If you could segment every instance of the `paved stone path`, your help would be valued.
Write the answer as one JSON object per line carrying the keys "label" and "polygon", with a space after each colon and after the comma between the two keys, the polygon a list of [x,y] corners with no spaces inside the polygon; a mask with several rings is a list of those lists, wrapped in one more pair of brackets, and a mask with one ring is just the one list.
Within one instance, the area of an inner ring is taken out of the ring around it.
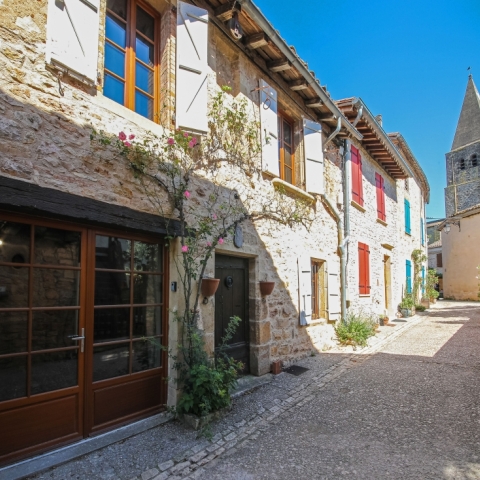
{"label": "paved stone path", "polygon": [[393,328],[385,326],[369,348],[350,354],[341,349],[309,358],[297,363],[310,369],[299,378],[285,373],[273,378],[271,383],[237,399],[230,415],[212,426],[212,441],[197,437],[176,422],[159,427],[80,459],[31,478],[40,479],[108,479],[177,480],[191,478],[220,480],[281,479],[334,479],[338,478],[381,479],[480,479],[480,305],[475,303],[441,302],[426,316],[418,316]]}

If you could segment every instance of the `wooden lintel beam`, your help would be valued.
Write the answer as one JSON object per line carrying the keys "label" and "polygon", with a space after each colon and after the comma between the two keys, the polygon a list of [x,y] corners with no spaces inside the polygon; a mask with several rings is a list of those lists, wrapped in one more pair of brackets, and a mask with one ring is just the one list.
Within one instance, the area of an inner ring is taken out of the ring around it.
{"label": "wooden lintel beam", "polygon": [[306,80],[302,79],[298,79],[289,83],[289,88],[294,91],[296,91],[303,90],[308,88],[308,84]]}
{"label": "wooden lintel beam", "polygon": [[314,98],[316,99],[311,99],[306,101],[305,105],[310,108],[320,107],[324,105],[322,101],[318,98]]}
{"label": "wooden lintel beam", "polygon": [[263,32],[259,32],[248,36],[245,40],[245,46],[248,48],[253,49],[257,49],[265,46],[268,45],[269,39],[267,35]]}
{"label": "wooden lintel beam", "polygon": [[241,12],[241,5],[235,0],[229,0],[229,1],[215,9],[214,14],[216,18],[223,22],[229,21],[232,16],[234,11]]}
{"label": "wooden lintel beam", "polygon": [[325,114],[323,115],[319,115],[318,118],[321,121],[327,122],[329,121],[333,122],[337,120],[339,118],[335,115],[329,114]]}
{"label": "wooden lintel beam", "polygon": [[267,65],[270,71],[275,72],[279,72],[291,69],[292,67],[292,63],[286,59],[279,59],[281,60],[276,60],[268,62]]}

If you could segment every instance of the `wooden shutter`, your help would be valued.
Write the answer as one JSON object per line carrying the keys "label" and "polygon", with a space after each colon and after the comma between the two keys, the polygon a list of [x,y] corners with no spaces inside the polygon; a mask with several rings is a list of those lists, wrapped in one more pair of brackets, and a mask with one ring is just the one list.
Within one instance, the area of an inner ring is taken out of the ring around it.
{"label": "wooden shutter", "polygon": [[276,176],[280,176],[279,161],[278,132],[278,118],[277,95],[276,90],[269,86],[264,80],[260,80],[259,84],[260,90],[260,112],[261,130],[262,152],[262,169]]}
{"label": "wooden shutter", "polygon": [[441,268],[443,268],[443,262],[442,253],[437,253],[436,258],[436,267]]}
{"label": "wooden shutter", "polygon": [[208,11],[180,1],[177,7],[177,27],[176,50],[177,55],[176,70],[176,126],[190,131],[206,132],[208,128],[207,93],[208,53]]}
{"label": "wooden shutter", "polygon": [[411,234],[410,215],[410,203],[406,198],[404,201],[405,222],[405,232],[409,234]]}
{"label": "wooden shutter", "polygon": [[363,206],[364,201],[363,196],[363,187],[362,166],[362,162],[360,153],[358,149],[352,145],[351,148],[352,180],[352,199],[359,204]]}
{"label": "wooden shutter", "polygon": [[420,229],[421,241],[421,245],[424,246],[425,244],[425,240],[424,223],[423,218],[420,218]]}
{"label": "wooden shutter", "polygon": [[369,259],[370,251],[368,245],[359,242],[358,245],[359,274],[359,294],[363,294],[367,295],[370,294],[371,287],[370,284],[370,270]]}
{"label": "wooden shutter", "polygon": [[375,173],[376,188],[377,210],[377,218],[386,222],[385,204],[384,181],[383,177],[379,174]]}
{"label": "wooden shutter", "polygon": [[89,84],[95,84],[97,80],[97,68],[99,44],[99,0],[90,0],[86,1],[76,0],[48,0],[47,27],[46,62],[62,69],[75,78]]}
{"label": "wooden shutter", "polygon": [[406,289],[407,293],[412,293],[412,277],[411,266],[411,262],[410,260],[406,260]]}
{"label": "wooden shutter", "polygon": [[423,266],[421,267],[422,283],[422,297],[425,293],[425,266]]}
{"label": "wooden shutter", "polygon": [[322,145],[322,130],[320,124],[304,118],[304,138],[305,160],[305,172],[306,190],[311,193],[322,194],[324,193],[324,163]]}
{"label": "wooden shutter", "polygon": [[298,257],[299,296],[300,325],[307,325],[311,322],[312,316],[312,293],[311,270],[311,261],[310,257],[304,256]]}
{"label": "wooden shutter", "polygon": [[341,295],[340,288],[339,275],[336,270],[336,264],[328,264],[326,269],[328,296],[328,320],[333,321],[340,319],[341,315]]}

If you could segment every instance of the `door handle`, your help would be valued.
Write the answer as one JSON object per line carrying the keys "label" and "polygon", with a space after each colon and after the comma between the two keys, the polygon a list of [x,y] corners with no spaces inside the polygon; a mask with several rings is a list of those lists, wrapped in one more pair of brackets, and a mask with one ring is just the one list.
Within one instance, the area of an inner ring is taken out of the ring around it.
{"label": "door handle", "polygon": [[73,341],[81,341],[80,348],[81,353],[85,352],[84,351],[85,330],[83,327],[81,330],[81,335],[71,335],[67,338],[69,338]]}

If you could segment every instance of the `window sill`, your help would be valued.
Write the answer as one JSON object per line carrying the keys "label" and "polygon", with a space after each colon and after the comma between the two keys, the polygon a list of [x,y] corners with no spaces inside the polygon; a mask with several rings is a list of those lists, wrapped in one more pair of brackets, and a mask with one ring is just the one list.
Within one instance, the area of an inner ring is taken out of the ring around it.
{"label": "window sill", "polygon": [[363,213],[366,212],[366,209],[362,206],[353,200],[351,200],[351,205]]}
{"label": "window sill", "polygon": [[377,223],[379,223],[386,227],[388,226],[387,222],[379,218],[376,219]]}
{"label": "window sill", "polygon": [[407,232],[405,232],[405,234],[411,237],[413,235],[411,233]]}
{"label": "window sill", "polygon": [[272,183],[275,187],[279,187],[283,188],[287,191],[312,202],[315,203],[316,201],[315,197],[310,194],[291,184],[279,178],[273,178]]}
{"label": "window sill", "polygon": [[370,294],[359,294],[359,297],[369,297],[372,295]]}
{"label": "window sill", "polygon": [[381,246],[386,249],[389,250],[393,250],[394,248],[394,246],[386,243],[382,243]]}
{"label": "window sill", "polygon": [[135,124],[142,129],[146,131],[149,131],[158,136],[163,135],[164,129],[162,126],[148,119],[124,106],[105,96],[101,92],[98,92],[94,102],[99,106],[122,118]]}

